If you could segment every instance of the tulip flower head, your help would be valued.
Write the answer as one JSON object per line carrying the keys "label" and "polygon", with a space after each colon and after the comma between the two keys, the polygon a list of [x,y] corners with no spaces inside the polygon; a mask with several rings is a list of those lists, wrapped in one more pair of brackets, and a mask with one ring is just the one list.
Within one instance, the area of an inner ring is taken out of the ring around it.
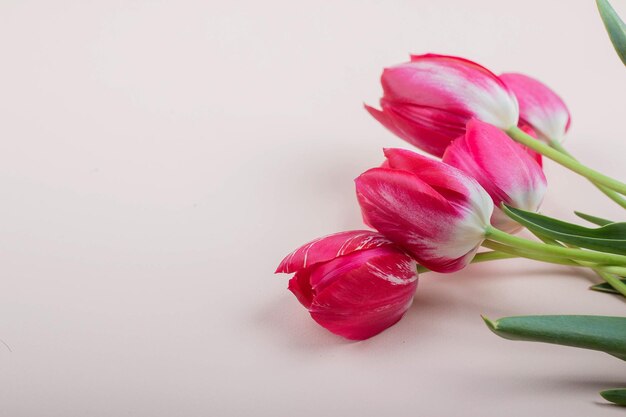
{"label": "tulip flower head", "polygon": [[416,262],[405,252],[385,237],[375,232],[362,230],[338,233],[317,239],[304,245],[287,256],[280,264],[276,273],[295,273],[289,284],[289,289],[308,310],[313,319],[329,331],[349,339],[360,340],[374,336],[399,321],[412,303],[418,280]]}
{"label": "tulip flower head", "polygon": [[518,100],[520,112],[520,117],[522,121],[531,126],[538,134],[539,138],[549,143],[553,141],[562,142],[569,128],[571,120],[570,114],[564,102],[557,94],[544,84],[537,80],[522,74],[511,73],[500,74],[500,79],[513,91]]}
{"label": "tulip flower head", "polygon": [[456,168],[407,150],[397,149],[385,149],[387,161],[383,167],[370,169],[355,180],[357,195],[365,223],[376,229],[382,234],[408,251],[421,265],[438,272],[452,272],[463,268],[468,264],[484,239],[484,232],[489,225],[494,203],[484,189],[474,180]]}
{"label": "tulip flower head", "polygon": [[465,134],[454,141],[448,148],[443,157],[444,162],[459,169],[478,181],[481,186],[489,193],[496,207],[491,218],[492,225],[505,231],[512,232],[520,228],[519,224],[504,214],[498,207],[503,202],[514,207],[529,211],[537,211],[544,197],[547,185],[545,176],[540,166],[524,148],[507,136],[504,132],[492,125],[476,120],[471,120],[468,124]]}
{"label": "tulip flower head", "polygon": [[385,69],[381,78],[384,94],[380,102],[381,110],[366,106],[371,115],[396,135],[423,150],[436,156],[442,156],[449,143],[464,133],[466,123],[473,117],[492,124],[504,130],[518,125],[518,105],[515,97],[506,85],[493,73],[476,63],[462,58],[442,55],[427,54],[411,57],[411,61]]}

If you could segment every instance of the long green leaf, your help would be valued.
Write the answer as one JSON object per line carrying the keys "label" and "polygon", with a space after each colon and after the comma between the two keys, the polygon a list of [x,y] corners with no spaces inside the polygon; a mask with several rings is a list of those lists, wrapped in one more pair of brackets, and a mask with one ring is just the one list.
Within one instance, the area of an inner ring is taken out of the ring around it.
{"label": "long green leaf", "polygon": [[624,23],[607,0],[596,0],[597,6],[609,37],[618,55],[624,64],[626,66],[626,26]]}
{"label": "long green leaf", "polygon": [[601,396],[608,401],[618,405],[626,406],[626,388],[617,388],[615,389],[611,389],[599,392]]}
{"label": "long green leaf", "polygon": [[582,212],[574,211],[575,214],[579,217],[593,224],[595,224],[599,226],[604,226],[614,222],[613,221],[594,216],[583,213]]}
{"label": "long green leaf", "polygon": [[[600,292],[602,292],[614,294],[621,294],[616,290],[608,283],[604,282],[604,283],[597,284],[590,287],[589,289]],[[626,279],[624,278],[619,279],[625,284],[626,284]]]}
{"label": "long green leaf", "polygon": [[483,316],[483,318],[488,327],[496,334],[504,338],[512,340],[531,341],[548,343],[602,351],[625,360],[626,356],[626,317],[567,315],[550,315],[548,316],[526,316],[506,317],[493,321]]}
{"label": "long green leaf", "polygon": [[597,228],[588,228],[556,219],[536,213],[514,208],[503,204],[502,209],[507,215],[533,232],[552,238],[558,241],[589,249],[624,255],[626,254],[626,223],[613,223]]}

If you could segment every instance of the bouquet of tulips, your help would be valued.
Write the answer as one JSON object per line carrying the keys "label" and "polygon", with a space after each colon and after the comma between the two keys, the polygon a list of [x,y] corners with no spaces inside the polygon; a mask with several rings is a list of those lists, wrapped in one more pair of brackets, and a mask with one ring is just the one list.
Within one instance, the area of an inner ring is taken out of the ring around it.
{"label": "bouquet of tulips", "polygon": [[[366,105],[367,111],[388,130],[431,156],[402,149],[385,148],[383,165],[367,170],[356,179],[356,194],[365,224],[373,230],[345,231],[313,240],[288,255],[276,269],[281,273],[294,273],[288,287],[317,323],[334,333],[350,339],[360,340],[372,337],[399,321],[411,304],[418,284],[418,274],[430,271],[453,273],[472,263],[515,257],[591,269],[605,281],[591,289],[626,295],[626,224],[578,213],[590,226],[573,224],[537,213],[548,187],[541,163],[545,157],[588,179],[610,199],[626,209],[626,185],[579,162],[562,145],[570,124],[570,114],[563,100],[545,84],[524,74],[508,73],[498,75],[470,60],[451,56],[430,54],[411,56],[410,61],[385,69],[381,79],[384,93],[378,109]],[[546,342],[602,351],[626,361],[626,317],[584,316],[525,316],[483,320],[495,334],[509,339]],[[600,12],[617,52],[626,65],[626,27],[606,0],[597,0]],[[626,405],[626,389],[603,390],[602,395],[614,403]],[[534,240],[514,235],[523,227],[536,236]]]}

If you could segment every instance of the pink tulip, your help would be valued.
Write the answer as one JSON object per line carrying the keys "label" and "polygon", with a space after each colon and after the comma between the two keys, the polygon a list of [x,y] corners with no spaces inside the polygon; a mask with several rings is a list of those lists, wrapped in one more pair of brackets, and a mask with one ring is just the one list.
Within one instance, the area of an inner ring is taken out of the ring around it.
{"label": "pink tulip", "polygon": [[374,336],[399,321],[411,305],[418,280],[416,262],[400,248],[378,233],[363,230],[343,232],[316,239],[293,252],[283,260],[276,271],[278,273],[295,273],[289,284],[289,289],[308,310],[313,319],[325,328],[334,333],[350,339],[361,340]]}
{"label": "pink tulip", "polygon": [[544,84],[537,80],[522,74],[512,73],[505,73],[499,77],[514,93],[519,103],[520,114],[520,118],[537,132],[540,139],[549,142],[553,141],[562,142],[570,125],[571,120],[569,112],[564,102],[557,94]]}
{"label": "pink tulip", "polygon": [[429,54],[411,57],[411,61],[385,69],[381,78],[384,94],[380,102],[381,110],[366,106],[371,115],[396,135],[423,150],[436,156],[441,156],[450,142],[464,133],[466,123],[472,118],[477,118],[506,130],[518,124],[518,106],[514,95],[497,76],[477,63],[457,57]]}
{"label": "pink tulip", "polygon": [[387,160],[385,167],[374,168],[364,173],[356,179],[357,196],[365,222],[408,251],[419,263],[432,270],[440,272],[451,272],[461,269],[467,265],[484,239],[484,234],[493,210],[493,202],[484,189],[474,180],[456,168],[409,151],[400,149],[385,149]]}
{"label": "pink tulip", "polygon": [[443,157],[444,162],[459,169],[475,179],[488,192],[496,206],[491,218],[492,225],[508,232],[518,230],[520,226],[501,211],[498,206],[503,202],[514,207],[530,211],[537,211],[544,197],[547,184],[543,171],[531,155],[499,129],[489,124],[474,119],[468,123],[465,135],[455,140],[448,148]]}

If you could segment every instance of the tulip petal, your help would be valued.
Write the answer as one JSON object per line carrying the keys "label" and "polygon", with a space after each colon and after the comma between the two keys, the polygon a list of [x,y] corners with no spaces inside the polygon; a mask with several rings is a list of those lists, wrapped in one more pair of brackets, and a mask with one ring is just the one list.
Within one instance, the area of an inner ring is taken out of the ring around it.
{"label": "tulip petal", "polygon": [[363,264],[367,263],[372,254],[378,252],[385,252],[378,248],[360,251],[351,253],[347,256],[338,257],[329,261],[320,263],[313,268],[309,278],[310,285],[315,294],[322,291],[328,286],[334,283],[335,280],[340,278],[348,271],[359,268]]}
{"label": "tulip petal", "polygon": [[475,119],[468,123],[466,135],[457,139],[448,149],[443,157],[445,162],[460,169],[477,180],[492,197],[497,206],[503,201],[508,204],[513,200],[525,206],[529,210],[535,210],[541,202],[545,190],[546,180],[544,173],[533,158],[504,133],[500,129]]}
{"label": "tulip petal", "polygon": [[467,177],[454,167],[440,163],[440,162],[408,150],[396,148],[385,148],[384,153],[387,159],[390,168],[408,171],[416,175],[448,200],[460,199],[461,204],[467,202],[467,195],[469,194]]}
{"label": "tulip petal", "polygon": [[308,309],[311,305],[313,298],[313,291],[310,282],[310,269],[304,269],[295,273],[295,274],[289,281],[288,288],[296,297],[301,304]]}
{"label": "tulip petal", "polygon": [[381,80],[386,98],[396,102],[410,103],[438,109],[443,109],[453,113],[468,114],[504,129],[518,125],[518,107],[515,97],[506,85],[494,74],[481,65],[462,58],[432,54],[412,56],[410,62],[385,69]]}
{"label": "tulip petal", "polygon": [[483,213],[488,219],[492,204],[489,197],[477,182],[461,170],[455,167],[407,150],[394,148],[386,148],[384,152],[391,168],[405,170],[414,174],[444,197],[449,203],[463,211]]}
{"label": "tulip petal", "polygon": [[[476,210],[467,206],[453,204],[434,188],[416,175],[408,171],[379,168],[375,168],[366,172],[356,179],[357,195],[365,221],[391,240],[397,243],[410,252],[417,261],[428,268],[440,272],[451,272],[463,268],[482,241],[485,227],[489,224],[489,219],[493,205],[487,194],[477,185],[477,192],[484,194],[480,203],[486,206]],[[473,183],[467,178],[468,183]]]}
{"label": "tulip petal", "polygon": [[[352,257],[363,257],[363,253],[353,253],[330,262],[335,263],[329,270],[342,270],[341,277],[322,289],[316,290],[316,295],[309,309],[312,318],[324,327],[334,333],[353,340],[362,340],[374,336],[397,322],[411,305],[417,284],[416,263],[403,252],[394,247],[383,247],[367,251],[367,260],[351,261]],[[322,271],[315,271],[314,273],[323,275]],[[350,266],[341,265],[346,263]]]}
{"label": "tulip petal", "polygon": [[[466,134],[453,142],[444,155],[443,162],[458,168],[478,181],[489,194],[497,207],[503,202],[518,208],[531,211],[537,211],[546,192],[546,180],[541,168],[530,156],[502,131],[494,126],[474,119],[468,123]],[[497,209],[492,217],[492,225],[510,231],[518,229],[519,225]]]}
{"label": "tulip petal", "polygon": [[[530,148],[518,142],[515,142],[526,152],[538,163],[540,167],[543,167],[543,158],[541,154]],[[538,138],[538,136],[534,129],[529,125],[522,121],[520,121],[518,127],[524,132],[536,139]]]}
{"label": "tulip petal", "polygon": [[411,143],[411,136],[405,133],[404,129],[397,125],[402,124],[401,120],[396,121],[391,115],[390,113],[382,110],[379,110],[366,104],[364,106],[367,111],[380,123],[394,134],[399,137]]}
{"label": "tulip petal", "polygon": [[431,54],[411,56],[411,61],[385,69],[381,77],[384,96],[380,101],[381,111],[365,106],[372,115],[392,132],[406,141],[431,154],[441,157],[449,143],[464,132],[467,121],[474,117],[495,125],[505,130],[517,125],[519,117],[518,103],[512,91],[494,74],[477,63],[458,57]]}
{"label": "tulip petal", "polygon": [[440,157],[452,139],[463,133],[466,120],[470,118],[471,114],[464,112],[455,113],[444,110],[404,103],[394,102],[382,99],[381,104],[382,111],[387,119],[394,125],[393,129],[378,119],[382,123],[393,133],[422,150],[433,155]]}
{"label": "tulip petal", "polygon": [[316,239],[300,247],[285,257],[281,262],[274,273],[292,273],[311,266],[318,263],[327,261],[353,252],[392,244],[393,243],[379,233],[366,230],[355,230],[336,233]]}
{"label": "tulip petal", "polygon": [[513,91],[516,96],[519,103],[520,115],[521,119],[535,129],[541,139],[548,141],[555,141],[562,142],[570,125],[571,120],[569,112],[563,100],[553,91],[549,87],[537,80],[526,75],[515,73],[506,73],[500,75],[500,79]]}

